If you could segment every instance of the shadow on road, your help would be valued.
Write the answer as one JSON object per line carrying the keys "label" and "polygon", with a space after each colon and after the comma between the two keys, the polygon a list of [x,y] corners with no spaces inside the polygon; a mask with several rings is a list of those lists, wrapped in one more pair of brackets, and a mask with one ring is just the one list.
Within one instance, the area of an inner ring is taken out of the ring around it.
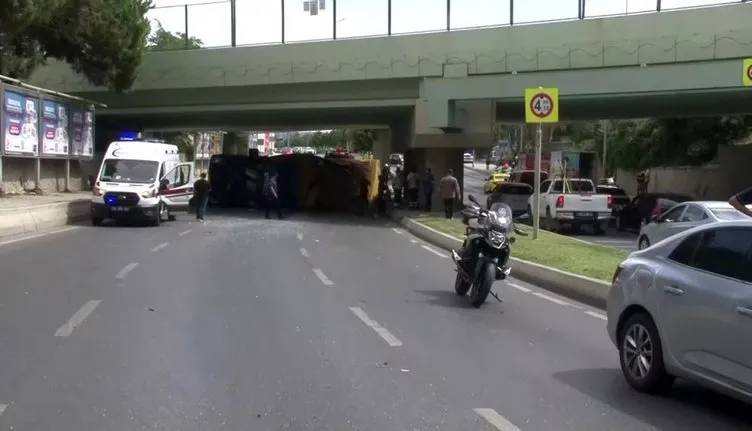
{"label": "shadow on road", "polygon": [[[584,369],[555,373],[554,378],[599,401],[606,404],[623,413],[659,429],[667,430],[682,429],[711,429],[707,427],[719,422],[731,425],[738,429],[748,429],[752,423],[752,409],[745,403],[686,381],[677,380],[671,391],[664,395],[652,395],[639,393],[628,386],[617,367],[607,369]],[[679,423],[693,423],[693,426],[677,428]]]}
{"label": "shadow on road", "polygon": [[415,292],[426,296],[425,303],[438,306],[450,308],[472,308],[467,297],[459,297],[455,292],[448,290],[415,290]]}

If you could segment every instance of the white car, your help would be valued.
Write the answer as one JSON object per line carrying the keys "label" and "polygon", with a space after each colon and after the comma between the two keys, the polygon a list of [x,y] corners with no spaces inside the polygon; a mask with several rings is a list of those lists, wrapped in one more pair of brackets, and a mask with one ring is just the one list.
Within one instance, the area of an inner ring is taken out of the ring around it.
{"label": "white car", "polygon": [[639,391],[656,392],[668,389],[675,377],[685,378],[726,393],[748,402],[752,401],[752,322],[752,220],[706,224],[670,237],[647,249],[633,253],[617,268],[607,300],[608,334],[618,349],[622,372],[628,383]]}
{"label": "white car", "polygon": [[[540,213],[541,223],[544,229],[551,231],[559,230],[562,225],[567,225],[577,230],[582,225],[591,225],[596,234],[604,233],[610,218],[613,199],[611,195],[596,194],[593,182],[588,179],[572,178],[574,179],[550,179],[542,182],[540,189]],[[535,195],[531,195],[528,201],[528,213],[533,214]]]}
{"label": "white car", "polygon": [[638,239],[638,249],[644,249],[666,238],[694,227],[709,223],[742,220],[748,219],[748,217],[732,207],[729,203],[722,201],[699,201],[695,202],[684,202],[674,206],[642,227]]}
{"label": "white car", "polygon": [[116,141],[109,145],[102,161],[94,187],[90,207],[92,225],[100,225],[104,219],[139,218],[147,219],[154,225],[159,225],[162,221],[171,219],[170,211],[188,211],[190,200],[193,196],[193,185],[195,177],[194,163],[181,163],[177,146],[154,142],[142,141]]}
{"label": "white car", "polygon": [[474,166],[474,156],[470,153],[464,153],[463,158],[463,162],[466,163],[472,163]]}

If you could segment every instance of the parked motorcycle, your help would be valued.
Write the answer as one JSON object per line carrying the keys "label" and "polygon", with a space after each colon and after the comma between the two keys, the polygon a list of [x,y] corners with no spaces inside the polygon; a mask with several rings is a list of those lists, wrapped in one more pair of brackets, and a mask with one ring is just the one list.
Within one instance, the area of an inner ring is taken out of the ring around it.
{"label": "parked motorcycle", "polygon": [[511,271],[509,260],[512,245],[516,239],[510,234],[515,233],[525,236],[525,232],[514,227],[512,211],[508,205],[503,203],[496,203],[488,210],[483,209],[475,197],[471,195],[467,198],[474,204],[463,209],[462,214],[463,223],[467,225],[466,236],[462,249],[458,251],[452,250],[452,256],[457,268],[457,274],[455,282],[455,290],[458,296],[465,296],[469,292],[470,302],[476,308],[480,307],[486,300],[490,293],[498,300],[502,301],[492,289],[494,281],[503,280],[508,277]]}

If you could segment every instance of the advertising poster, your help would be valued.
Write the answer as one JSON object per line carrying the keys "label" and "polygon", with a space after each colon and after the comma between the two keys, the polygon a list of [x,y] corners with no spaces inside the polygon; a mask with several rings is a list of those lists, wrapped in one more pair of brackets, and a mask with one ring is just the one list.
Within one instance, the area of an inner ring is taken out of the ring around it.
{"label": "advertising poster", "polygon": [[42,103],[43,108],[42,123],[43,127],[42,144],[42,153],[45,155],[62,156],[67,156],[69,148],[68,125],[68,114],[66,106],[54,101],[46,100]]}
{"label": "advertising poster", "polygon": [[94,147],[93,142],[93,113],[90,111],[86,111],[74,107],[71,111],[70,125],[71,135],[71,155],[75,157],[93,157],[93,153]]}
{"label": "advertising poster", "polygon": [[3,117],[4,153],[9,154],[37,155],[39,142],[38,135],[38,99],[11,91],[6,90],[4,94],[3,113]]}

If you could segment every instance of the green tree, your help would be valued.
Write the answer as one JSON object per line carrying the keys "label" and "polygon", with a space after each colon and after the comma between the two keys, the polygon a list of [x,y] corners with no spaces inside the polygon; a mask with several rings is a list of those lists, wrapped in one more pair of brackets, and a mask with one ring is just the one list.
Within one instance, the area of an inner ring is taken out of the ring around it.
{"label": "green tree", "polygon": [[154,32],[148,39],[148,47],[154,49],[176,50],[177,49],[193,49],[202,47],[203,43],[201,39],[194,37],[189,37],[186,41],[186,37],[184,33],[177,32],[173,33],[164,29],[161,22],[157,21],[158,28]]}
{"label": "green tree", "polygon": [[75,71],[83,74],[92,83],[112,88],[119,91],[131,87],[142,59],[150,26],[145,15],[151,5],[150,0],[6,0],[0,9],[0,73],[21,79],[26,78],[49,57],[65,60]]}

